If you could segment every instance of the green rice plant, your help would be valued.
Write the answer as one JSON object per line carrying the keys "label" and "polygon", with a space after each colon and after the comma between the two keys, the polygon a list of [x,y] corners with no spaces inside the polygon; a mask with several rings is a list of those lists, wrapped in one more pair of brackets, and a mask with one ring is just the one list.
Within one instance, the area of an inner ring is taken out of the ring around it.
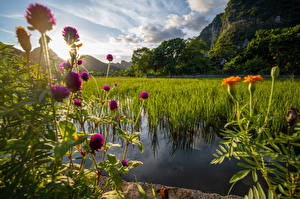
{"label": "green rice plant", "polygon": [[[150,91],[151,100],[150,98],[147,105],[147,112],[149,122],[154,130],[160,123],[171,126],[171,131],[175,131],[180,129],[185,130],[192,130],[199,122],[204,121],[209,124],[213,124],[220,128],[227,122],[234,118],[235,108],[234,103],[220,85],[220,79],[162,79],[158,78],[154,79],[136,78],[110,78],[106,81],[108,85],[113,85],[114,82],[118,82],[119,86],[110,93],[111,98],[118,98],[120,103],[122,113],[127,114],[131,118],[137,114],[139,106],[137,94],[144,90]],[[300,85],[300,80],[291,81],[288,79],[279,79],[277,82],[277,88],[274,92],[272,109],[277,111],[272,111],[268,125],[275,131],[285,129],[286,125],[282,116],[287,111],[290,106],[299,106],[300,102],[300,93],[298,89]],[[264,114],[268,104],[268,95],[267,88],[271,86],[271,81],[267,79],[260,86],[256,88],[256,97],[253,101],[254,111]],[[247,92],[247,88],[241,85],[236,86],[238,91],[237,98],[244,103],[248,103]],[[96,91],[93,82],[88,82],[85,86],[84,95],[91,96],[95,95]],[[104,85],[106,78],[96,78],[98,85]]]}

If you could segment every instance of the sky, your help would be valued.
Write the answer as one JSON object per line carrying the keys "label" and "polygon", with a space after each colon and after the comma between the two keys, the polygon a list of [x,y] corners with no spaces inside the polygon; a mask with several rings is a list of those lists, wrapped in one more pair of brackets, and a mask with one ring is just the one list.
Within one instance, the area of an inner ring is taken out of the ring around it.
{"label": "sky", "polygon": [[[15,27],[20,26],[27,27],[28,25],[24,17],[26,9],[30,3],[40,3],[51,9],[56,19],[56,25],[47,34],[52,40],[49,45],[61,58],[68,59],[69,53],[69,49],[62,37],[62,31],[64,26],[71,26],[77,28],[80,38],[80,40],[83,45],[78,52],[82,55],[87,54],[95,57],[104,62],[107,53],[114,55],[114,61],[118,62],[122,60],[130,61],[133,51],[138,48],[147,47],[151,49],[157,47],[162,41],[177,37],[184,38],[191,38],[199,35],[202,29],[212,21],[216,14],[224,12],[228,0],[38,0],[34,1],[28,0],[0,0],[0,41],[6,43],[12,44],[21,49],[17,41],[15,34]],[[38,40],[40,36],[37,31],[29,31],[31,35],[31,40],[33,48],[38,47]]]}

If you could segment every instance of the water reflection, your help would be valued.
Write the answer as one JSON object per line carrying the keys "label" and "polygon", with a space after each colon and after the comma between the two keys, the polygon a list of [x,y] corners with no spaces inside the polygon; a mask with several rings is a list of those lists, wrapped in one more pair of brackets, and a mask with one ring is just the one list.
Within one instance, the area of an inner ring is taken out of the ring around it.
{"label": "water reflection", "polygon": [[[124,177],[127,181],[135,181],[135,175],[139,181],[196,189],[206,192],[213,192],[225,195],[229,189],[230,185],[228,182],[232,175],[236,173],[239,169],[236,165],[236,161],[226,161],[221,165],[211,165],[210,162],[213,158],[212,154],[214,153],[221,139],[217,136],[216,131],[213,126],[206,124],[204,120],[190,130],[182,130],[172,131],[169,125],[166,123],[162,125],[161,122],[154,130],[147,120],[147,113],[142,116],[139,129],[141,133],[140,139],[144,145],[144,153],[140,154],[139,149],[131,145],[128,149],[127,160],[138,160],[143,162],[144,164],[132,170],[129,175]],[[243,195],[248,191],[247,184],[250,181],[246,179],[242,182],[237,183],[233,192],[234,194]],[[110,128],[110,141],[116,143],[123,143],[114,132],[113,128]],[[122,159],[123,149],[113,148],[107,151],[116,155],[118,159]],[[97,154],[96,159],[101,160],[101,155]],[[108,128],[102,127],[100,132],[103,132]],[[90,167],[91,162],[87,162],[87,167]],[[126,128],[130,129],[132,128],[129,124]]]}

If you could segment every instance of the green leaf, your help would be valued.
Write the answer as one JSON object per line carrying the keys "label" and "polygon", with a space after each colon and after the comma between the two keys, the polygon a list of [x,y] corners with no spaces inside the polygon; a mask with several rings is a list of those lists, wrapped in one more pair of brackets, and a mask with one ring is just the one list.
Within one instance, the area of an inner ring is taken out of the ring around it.
{"label": "green leaf", "polygon": [[138,140],[133,140],[132,143],[133,145],[137,145],[139,148],[142,154],[144,151],[144,147],[142,142]]}
{"label": "green leaf", "polygon": [[135,132],[137,133],[132,133],[130,137],[130,141],[133,141],[140,137],[140,132]]}
{"label": "green leaf", "polygon": [[253,199],[253,192],[251,188],[250,188],[248,193],[248,197],[249,199]]}
{"label": "green leaf", "polygon": [[113,164],[117,163],[117,160],[115,155],[111,154],[107,154],[107,158],[109,162]]}
{"label": "green leaf", "polygon": [[116,147],[121,148],[121,145],[119,144],[114,144],[110,142],[109,141],[106,145],[107,149],[108,148]]}
{"label": "green leaf", "polygon": [[259,192],[259,194],[261,198],[262,199],[266,199],[266,195],[265,195],[264,191],[261,186],[260,183],[257,183],[257,187]]}
{"label": "green leaf", "polygon": [[54,151],[56,159],[59,159],[63,157],[67,152],[70,148],[76,145],[78,145],[85,141],[87,138],[87,136],[84,136],[82,137],[78,140],[77,141],[73,140],[68,141],[64,141],[57,143],[54,149]]}
{"label": "green leaf", "polygon": [[130,137],[128,136],[126,132],[125,132],[121,129],[120,128],[116,128],[117,130],[118,135],[124,140],[126,141],[129,140]]}
{"label": "green leaf", "polygon": [[268,199],[274,199],[273,192],[270,190],[268,190]]}
{"label": "green leaf", "polygon": [[62,121],[59,122],[60,131],[64,140],[73,140],[74,138],[74,136],[77,130],[76,131],[76,127],[75,124],[66,120]]}
{"label": "green leaf", "polygon": [[254,198],[256,199],[260,199],[258,190],[257,189],[254,185],[253,187],[254,193]]}
{"label": "green leaf", "polygon": [[137,187],[139,191],[139,192],[143,198],[144,199],[148,199],[148,198],[144,190],[141,186],[142,185],[140,185],[137,183],[136,182]]}
{"label": "green leaf", "polygon": [[238,162],[237,165],[244,168],[249,169],[254,169],[255,167],[244,163],[242,162]]}
{"label": "green leaf", "polygon": [[250,170],[242,170],[238,172],[234,175],[232,177],[229,182],[232,183],[233,183],[242,179],[247,176],[247,174],[252,170],[248,169]]}
{"label": "green leaf", "polygon": [[156,195],[153,185],[152,188],[153,199],[157,199],[156,196]]}
{"label": "green leaf", "polygon": [[7,140],[8,141],[4,144],[2,145],[5,145],[5,149],[8,150],[12,150],[10,149],[17,150],[23,150],[26,145],[25,141],[20,139],[11,139]]}
{"label": "green leaf", "polygon": [[252,177],[254,182],[257,182],[257,175],[256,170],[252,170]]}

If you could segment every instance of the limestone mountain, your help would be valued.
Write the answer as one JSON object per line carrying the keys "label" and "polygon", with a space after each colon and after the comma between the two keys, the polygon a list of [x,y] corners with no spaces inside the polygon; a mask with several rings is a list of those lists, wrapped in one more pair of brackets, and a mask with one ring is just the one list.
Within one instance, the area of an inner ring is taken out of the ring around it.
{"label": "limestone mountain", "polygon": [[206,42],[209,47],[213,48],[217,42],[229,41],[239,49],[247,46],[247,45],[254,37],[256,31],[260,29],[266,29],[290,27],[300,24],[300,5],[299,0],[276,0],[278,1],[270,0],[229,0],[225,12],[216,16],[212,22],[205,28],[203,30],[198,37]]}

